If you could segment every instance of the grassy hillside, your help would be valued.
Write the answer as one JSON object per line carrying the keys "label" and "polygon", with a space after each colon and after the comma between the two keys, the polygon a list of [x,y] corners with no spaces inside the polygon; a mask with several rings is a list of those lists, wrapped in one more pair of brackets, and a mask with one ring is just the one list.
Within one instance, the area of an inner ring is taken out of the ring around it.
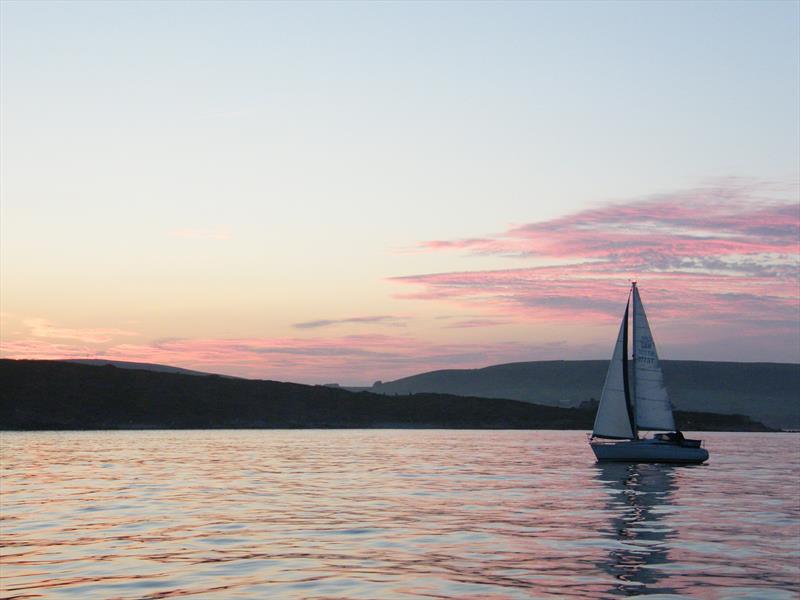
{"label": "grassy hillside", "polygon": [[[0,360],[0,429],[111,429],[156,428],[425,427],[457,428],[590,429],[594,418],[594,410],[544,406],[512,400],[432,394],[389,396],[319,386],[138,370],[50,361]],[[760,431],[765,427],[740,416],[689,413],[678,415],[679,421],[694,429]]]}
{"label": "grassy hillside", "polygon": [[[743,414],[773,427],[800,428],[800,365],[793,364],[680,361],[662,361],[666,385],[676,409],[731,414]],[[371,391],[384,394],[430,392],[513,399],[550,405],[574,406],[593,398],[599,399],[607,368],[608,361],[551,361],[512,363],[478,369],[433,371],[374,386]]]}

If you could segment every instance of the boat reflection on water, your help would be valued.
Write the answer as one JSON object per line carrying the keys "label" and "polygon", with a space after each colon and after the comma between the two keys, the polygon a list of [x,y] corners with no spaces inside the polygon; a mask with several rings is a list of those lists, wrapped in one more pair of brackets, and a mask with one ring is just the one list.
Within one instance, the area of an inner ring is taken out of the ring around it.
{"label": "boat reflection on water", "polygon": [[676,488],[675,473],[677,469],[686,467],[652,464],[598,463],[596,476],[608,493],[607,509],[611,514],[609,535],[616,543],[606,559],[600,562],[599,567],[617,580],[610,592],[616,595],[648,594],[659,593],[663,594],[676,593],[663,580],[667,574],[660,567],[669,562],[669,540],[676,536],[676,531],[662,521],[668,515]]}

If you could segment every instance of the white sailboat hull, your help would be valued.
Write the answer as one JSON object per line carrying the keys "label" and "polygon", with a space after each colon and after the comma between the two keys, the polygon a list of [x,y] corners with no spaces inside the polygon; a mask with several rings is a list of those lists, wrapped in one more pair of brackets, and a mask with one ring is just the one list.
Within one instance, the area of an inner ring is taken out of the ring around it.
{"label": "white sailboat hull", "polygon": [[654,439],[644,439],[640,440],[602,441],[594,441],[590,443],[598,462],[630,462],[698,464],[705,462],[709,457],[708,452],[697,444],[687,440],[687,443],[670,442]]}

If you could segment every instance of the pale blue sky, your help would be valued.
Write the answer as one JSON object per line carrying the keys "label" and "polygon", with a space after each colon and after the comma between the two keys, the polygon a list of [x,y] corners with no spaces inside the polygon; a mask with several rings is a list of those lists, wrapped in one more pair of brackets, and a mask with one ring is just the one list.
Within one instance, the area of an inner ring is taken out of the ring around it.
{"label": "pale blue sky", "polygon": [[147,336],[199,335],[216,314],[230,313],[242,323],[207,335],[284,335],[292,322],[376,313],[433,314],[443,309],[396,299],[386,279],[397,275],[519,265],[501,256],[470,257],[407,251],[423,241],[486,235],[607,203],[675,192],[725,178],[796,186],[800,160],[800,5],[796,2],[511,2],[507,3],[337,2],[3,2],[2,7],[2,311],[77,327],[135,321]]}

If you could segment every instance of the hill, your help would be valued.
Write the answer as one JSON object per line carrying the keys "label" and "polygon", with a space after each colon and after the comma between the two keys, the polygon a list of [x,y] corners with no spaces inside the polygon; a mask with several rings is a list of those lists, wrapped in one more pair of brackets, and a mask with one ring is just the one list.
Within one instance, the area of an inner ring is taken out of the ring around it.
{"label": "hill", "polygon": [[[727,414],[742,414],[776,428],[800,428],[800,364],[681,361],[662,361],[665,382],[676,409]],[[402,394],[428,392],[496,398],[506,398],[557,406],[574,406],[591,399],[599,399],[609,361],[588,360],[584,361],[545,361],[502,364],[479,369],[432,371],[385,383],[377,382],[369,391],[387,394]]]}
{"label": "hill", "polygon": [[210,375],[211,373],[196,371],[173,366],[149,363],[100,359],[67,359],[62,362],[67,362],[97,366],[111,365],[119,368],[130,369],[148,370],[159,372],[178,373],[201,376]]}
{"label": "hill", "polygon": [[[549,429],[590,429],[595,415],[593,408],[563,408],[539,405],[512,400],[432,394],[389,396],[364,392],[355,393],[339,388],[221,377],[216,375],[202,376],[60,362],[0,359],[0,429],[103,429],[184,428],[334,428],[401,427]],[[680,413],[677,420],[694,429],[762,431],[765,427],[744,417],[696,413]]]}

